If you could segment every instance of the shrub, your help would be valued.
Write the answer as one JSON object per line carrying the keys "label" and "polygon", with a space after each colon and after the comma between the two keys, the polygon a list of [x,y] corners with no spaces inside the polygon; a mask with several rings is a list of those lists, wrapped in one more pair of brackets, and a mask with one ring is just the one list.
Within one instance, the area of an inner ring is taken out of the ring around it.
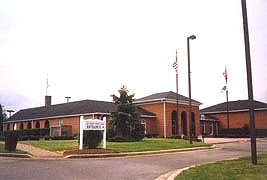
{"label": "shrub", "polygon": [[145,137],[150,138],[154,137],[151,135],[153,134],[146,134]]}
{"label": "shrub", "polygon": [[139,137],[135,138],[131,136],[115,136],[107,139],[109,140],[107,141],[112,142],[131,142],[140,141],[144,138],[137,138]]}
{"label": "shrub", "polygon": [[23,141],[32,140],[39,140],[39,136],[29,135],[24,135],[26,136],[21,136],[20,135],[19,140]]}
{"label": "shrub", "polygon": [[55,140],[72,140],[75,138],[72,136],[53,136],[55,137],[50,137],[50,139]]}
{"label": "shrub", "polygon": [[18,135],[14,134],[9,134],[5,135],[5,149],[9,151],[15,151],[16,149],[17,144],[18,140]]}
{"label": "shrub", "polygon": [[102,139],[102,131],[90,130],[86,131],[85,131],[83,135],[84,136],[83,139],[83,145],[88,148],[90,149],[94,149],[97,148],[97,147],[100,143]]}
{"label": "shrub", "polygon": [[48,128],[44,128],[40,129],[32,129],[16,130],[6,131],[5,130],[4,135],[13,134],[15,134],[19,136],[20,138],[24,136],[32,136],[43,137],[50,134],[50,129]]}
{"label": "shrub", "polygon": [[53,138],[50,136],[46,136],[45,135],[44,140],[51,140]]}
{"label": "shrub", "polygon": [[249,126],[247,125],[245,125],[241,128],[231,128],[227,129],[229,128],[220,129],[219,133],[219,137],[229,137],[238,138],[245,137],[249,137],[250,132],[249,131]]}

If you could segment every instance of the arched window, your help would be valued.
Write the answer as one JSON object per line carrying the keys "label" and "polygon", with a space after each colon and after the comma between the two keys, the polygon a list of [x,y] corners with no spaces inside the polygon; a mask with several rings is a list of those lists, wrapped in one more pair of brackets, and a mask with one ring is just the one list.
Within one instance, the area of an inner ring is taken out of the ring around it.
{"label": "arched window", "polygon": [[46,120],[45,123],[44,128],[50,128],[50,125],[48,120]]}
{"label": "arched window", "polygon": [[33,123],[29,122],[27,124],[27,129],[31,129],[32,128],[32,124]]}
{"label": "arched window", "polygon": [[38,121],[40,120],[36,121],[35,128],[40,128],[40,121]]}
{"label": "arched window", "polygon": [[196,134],[196,129],[195,120],[195,116],[194,112],[191,112],[192,126],[192,135],[195,136]]}
{"label": "arched window", "polygon": [[23,130],[24,129],[24,125],[22,121],[20,124],[20,130]]}
{"label": "arched window", "polygon": [[176,111],[172,111],[171,118],[172,116],[172,133],[173,135],[177,135],[177,112]]}
{"label": "arched window", "polygon": [[182,130],[182,134],[184,135],[187,135],[187,115],[185,111],[184,110],[181,114],[181,124],[182,128],[181,126]]}

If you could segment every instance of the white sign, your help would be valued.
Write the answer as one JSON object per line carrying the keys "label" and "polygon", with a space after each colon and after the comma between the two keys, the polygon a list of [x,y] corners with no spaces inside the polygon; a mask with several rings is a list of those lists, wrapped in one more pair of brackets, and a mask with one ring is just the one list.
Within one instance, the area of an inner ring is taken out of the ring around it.
{"label": "white sign", "polygon": [[88,119],[90,120],[84,120],[83,123],[83,130],[105,130],[105,122],[102,120]]}
{"label": "white sign", "polygon": [[83,149],[83,130],[103,130],[103,149],[106,149],[106,117],[103,118],[103,120],[95,119],[91,119],[85,120],[83,116],[81,116],[80,119],[80,140],[79,149]]}

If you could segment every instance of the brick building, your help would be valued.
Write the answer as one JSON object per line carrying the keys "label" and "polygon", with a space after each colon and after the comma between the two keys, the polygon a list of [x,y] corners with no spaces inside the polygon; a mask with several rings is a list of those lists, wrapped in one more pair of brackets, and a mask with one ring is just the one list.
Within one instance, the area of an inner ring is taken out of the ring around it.
{"label": "brick building", "polygon": [[[117,106],[112,102],[89,100],[87,100],[51,105],[51,97],[46,97],[45,106],[20,110],[4,122],[4,131],[9,130],[13,130],[37,128],[50,128],[62,126],[71,128],[71,135],[77,134],[79,131],[79,122],[80,116],[84,116],[86,120],[90,118],[101,119],[106,116],[108,122],[111,112],[115,111]],[[169,92],[158,93],[135,100],[135,104],[137,105],[137,112],[140,116],[141,122],[145,127],[146,134],[157,134],[163,137],[170,137],[174,135],[189,135],[188,104],[188,98],[179,94],[179,119],[177,124],[176,101],[177,94],[171,91]],[[200,115],[199,107],[200,103],[198,101],[192,100],[192,119],[193,129],[192,133],[195,135],[200,135],[200,123],[199,119]]]}
{"label": "brick building", "polygon": [[[202,126],[209,130],[209,126],[213,126],[210,124],[213,124],[214,131],[212,132],[217,131],[219,127],[220,128],[241,128],[245,125],[249,125],[250,123],[249,110],[249,104],[248,100],[240,100],[236,101],[232,101],[228,102],[228,110],[229,120],[228,122],[227,113],[227,104],[226,102],[222,103],[202,109],[201,112],[201,118]],[[266,129],[267,131],[267,104],[262,102],[256,101],[254,101],[254,108],[255,124],[255,128],[258,129]],[[204,128],[202,128],[202,133],[206,133],[208,134],[211,132],[204,131]],[[205,121],[205,119],[209,119],[212,121]],[[219,124],[216,125],[217,124],[219,120]],[[216,126],[217,126],[217,130],[216,129],[215,125]]]}
{"label": "brick building", "polygon": [[[188,98],[179,94],[178,97],[178,124],[177,121],[177,116],[176,105],[177,93],[170,91],[168,92],[158,93],[147,96],[136,100],[135,103],[139,107],[148,111],[153,112],[156,116],[156,118],[151,126],[152,127],[151,132],[156,133],[164,137],[170,137],[174,135],[189,135],[189,119],[188,114],[189,116]],[[201,103],[197,101],[193,100],[191,101],[192,107],[192,111],[191,115],[192,121],[192,135],[200,135],[200,118],[199,120],[200,114],[199,107]]]}

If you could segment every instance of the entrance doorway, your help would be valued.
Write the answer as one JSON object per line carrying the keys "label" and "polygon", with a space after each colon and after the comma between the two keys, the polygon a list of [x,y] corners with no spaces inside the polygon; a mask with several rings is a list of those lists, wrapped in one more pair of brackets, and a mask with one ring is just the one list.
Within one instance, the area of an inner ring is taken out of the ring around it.
{"label": "entrance doorway", "polygon": [[174,111],[172,113],[172,135],[177,135],[177,113],[178,112]]}
{"label": "entrance doorway", "polygon": [[181,119],[182,133],[183,135],[187,135],[187,116],[185,111],[183,111],[181,115]]}

